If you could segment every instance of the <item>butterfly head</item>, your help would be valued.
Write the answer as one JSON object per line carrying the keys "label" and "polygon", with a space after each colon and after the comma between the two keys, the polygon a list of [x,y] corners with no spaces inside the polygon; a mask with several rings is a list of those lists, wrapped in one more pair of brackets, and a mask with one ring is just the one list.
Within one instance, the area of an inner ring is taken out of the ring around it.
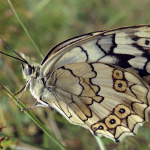
{"label": "butterfly head", "polygon": [[23,77],[25,80],[29,80],[31,77],[35,77],[39,75],[39,71],[40,69],[39,65],[27,64],[23,64],[21,63],[22,70],[23,76]]}

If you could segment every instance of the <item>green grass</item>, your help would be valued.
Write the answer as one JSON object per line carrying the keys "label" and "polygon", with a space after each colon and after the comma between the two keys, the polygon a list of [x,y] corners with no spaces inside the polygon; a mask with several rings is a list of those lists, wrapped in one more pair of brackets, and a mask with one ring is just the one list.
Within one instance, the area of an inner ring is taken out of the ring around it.
{"label": "green grass", "polygon": [[[150,6],[147,0],[143,1],[137,0],[137,1],[95,0],[90,1],[84,0],[80,1],[74,0],[34,0],[30,1],[24,0],[19,1],[11,1],[17,13],[33,39],[44,55],[47,53],[50,48],[63,41],[74,36],[94,31],[106,30],[109,29],[124,26],[140,24],[149,24],[150,22],[149,16],[150,12]],[[16,141],[23,141],[33,146],[37,145],[41,147],[53,150],[61,149],[26,115],[20,109],[0,88],[0,127],[7,126],[7,128],[4,128],[1,136],[10,136],[10,140],[6,140],[2,143],[5,148],[11,145],[15,145]],[[65,146],[70,150],[95,150],[99,148],[95,139],[89,131],[78,126],[75,126],[71,124],[57,112],[48,108],[36,108],[31,111],[43,124],[61,143],[65,143]],[[32,60],[40,63],[42,59],[39,53],[23,29],[13,12],[10,6],[6,0],[2,0],[0,3],[0,38],[7,43],[10,47],[18,52],[22,52]],[[4,84],[9,90],[15,93],[21,89],[25,84],[25,82],[22,78],[21,68],[18,61],[5,56],[0,55],[0,82]],[[150,147],[149,143],[150,127],[149,123],[145,123],[144,127],[141,127],[138,133],[135,137],[128,137],[121,144],[116,144],[112,141],[110,139],[102,138],[101,139],[106,149],[122,150],[139,149],[147,149]],[[35,101],[28,90],[20,100],[29,108]],[[0,44],[0,50],[14,56],[16,56],[1,43]],[[55,124],[57,124],[57,129]]]}

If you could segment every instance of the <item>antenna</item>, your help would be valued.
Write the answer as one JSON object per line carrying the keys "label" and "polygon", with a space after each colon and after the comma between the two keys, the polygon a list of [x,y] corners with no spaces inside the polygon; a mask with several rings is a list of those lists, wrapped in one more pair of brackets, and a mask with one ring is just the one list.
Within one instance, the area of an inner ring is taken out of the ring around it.
{"label": "antenna", "polygon": [[7,54],[0,51],[0,53],[1,53],[7,56],[14,58],[23,62],[27,64],[29,63],[20,55],[12,49],[0,38],[0,41],[10,50],[20,57],[22,59],[16,58],[18,57],[14,57],[12,56]]}

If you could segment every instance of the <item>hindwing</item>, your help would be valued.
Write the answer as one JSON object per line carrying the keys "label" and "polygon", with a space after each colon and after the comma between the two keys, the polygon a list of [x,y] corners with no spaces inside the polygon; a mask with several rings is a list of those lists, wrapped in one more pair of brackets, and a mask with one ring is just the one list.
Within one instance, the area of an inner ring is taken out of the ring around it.
{"label": "hindwing", "polygon": [[47,86],[53,86],[52,93],[55,93],[55,99],[53,105],[51,100],[47,101],[55,108],[71,122],[71,123],[82,126],[89,129],[93,134],[100,136],[102,135],[112,139],[117,142],[121,141],[124,137],[136,134],[139,126],[142,126],[144,121],[148,121],[148,115],[150,108],[149,106],[150,102],[150,98],[149,87],[142,79],[142,78],[133,73],[118,67],[98,62],[90,63],[86,63],[74,63],[65,65],[58,68],[52,73],[51,77],[47,79]]}

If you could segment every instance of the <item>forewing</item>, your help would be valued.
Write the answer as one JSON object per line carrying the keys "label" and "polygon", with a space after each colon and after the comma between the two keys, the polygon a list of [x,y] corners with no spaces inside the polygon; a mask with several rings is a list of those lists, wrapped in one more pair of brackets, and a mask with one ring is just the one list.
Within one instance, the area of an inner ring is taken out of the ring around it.
{"label": "forewing", "polygon": [[45,58],[42,63],[41,72],[44,76],[51,73],[56,69],[61,66],[72,63],[81,62],[101,62],[111,64],[122,67],[123,68],[131,68],[137,72],[145,81],[150,82],[150,77],[149,79],[150,71],[150,61],[149,63],[150,57],[150,25],[142,25],[140,26],[135,26],[120,28],[102,32],[98,32],[92,33],[74,38],[62,43],[55,47],[51,50],[49,52]]}

